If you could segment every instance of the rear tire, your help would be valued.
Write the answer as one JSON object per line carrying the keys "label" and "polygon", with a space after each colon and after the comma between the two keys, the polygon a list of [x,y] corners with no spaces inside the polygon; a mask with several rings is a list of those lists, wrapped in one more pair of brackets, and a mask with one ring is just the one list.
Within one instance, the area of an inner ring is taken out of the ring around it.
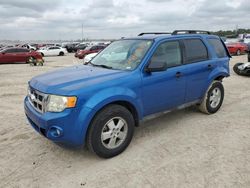
{"label": "rear tire", "polygon": [[220,108],[223,102],[224,96],[224,88],[221,82],[222,81],[213,81],[211,85],[209,87],[204,97],[203,98],[201,103],[199,107],[199,110],[204,113],[208,114],[212,114],[217,112]]}
{"label": "rear tire", "polygon": [[96,153],[99,157],[106,158],[110,158],[115,156],[119,154],[125,150],[130,143],[132,139],[134,130],[135,122],[132,114],[125,107],[118,105],[109,105],[103,109],[99,112],[97,114],[90,125],[87,136],[87,146],[92,152]]}
{"label": "rear tire", "polygon": [[239,75],[241,75],[240,73],[240,69],[239,71],[238,66],[242,65],[243,64],[245,63],[236,63],[233,67],[234,72]]}
{"label": "rear tire", "polygon": [[64,56],[64,52],[60,52],[59,55],[60,56]]}

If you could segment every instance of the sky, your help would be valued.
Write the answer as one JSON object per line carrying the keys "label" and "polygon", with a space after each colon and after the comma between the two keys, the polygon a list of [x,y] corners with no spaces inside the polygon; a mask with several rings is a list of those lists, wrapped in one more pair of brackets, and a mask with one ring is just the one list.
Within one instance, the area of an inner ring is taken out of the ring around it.
{"label": "sky", "polygon": [[250,0],[170,0],[0,0],[0,40],[72,40],[81,39],[83,34],[83,38],[96,39],[113,39],[134,36],[142,32],[169,32],[178,29],[195,29],[215,31],[220,30],[234,30],[238,24],[238,28],[250,28]]}

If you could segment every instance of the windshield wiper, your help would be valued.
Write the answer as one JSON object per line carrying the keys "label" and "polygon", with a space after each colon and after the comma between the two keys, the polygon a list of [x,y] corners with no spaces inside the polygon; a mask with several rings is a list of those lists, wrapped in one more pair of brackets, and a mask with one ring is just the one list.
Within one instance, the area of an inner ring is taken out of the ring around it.
{"label": "windshield wiper", "polygon": [[97,64],[94,64],[90,61],[87,63],[90,64],[93,66],[100,67],[108,69],[113,69],[113,67],[105,65],[99,64],[101,65]]}

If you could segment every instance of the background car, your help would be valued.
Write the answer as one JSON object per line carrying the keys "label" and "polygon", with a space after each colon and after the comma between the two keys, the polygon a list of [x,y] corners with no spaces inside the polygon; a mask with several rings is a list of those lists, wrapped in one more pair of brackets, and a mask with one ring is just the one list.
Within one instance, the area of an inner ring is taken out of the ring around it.
{"label": "background car", "polygon": [[250,34],[247,34],[244,39],[244,43],[250,43]]}
{"label": "background car", "polygon": [[43,48],[37,51],[37,52],[41,53],[42,56],[62,56],[66,54],[67,52],[68,51],[64,48],[59,47],[55,46],[54,46],[47,48]]}
{"label": "background car", "polygon": [[79,57],[77,58],[82,59],[87,55],[92,53],[96,53],[102,50],[107,46],[104,45],[96,45],[92,46],[89,46],[87,47],[83,50],[79,50],[75,55],[75,57]]}
{"label": "background car", "polygon": [[35,44],[26,44],[19,46],[22,48],[26,48],[30,50],[37,50],[37,45]]}
{"label": "background car", "polygon": [[40,53],[39,53],[35,51],[31,51],[25,48],[8,48],[1,51],[0,52],[0,63],[10,63],[23,62],[28,63],[28,62],[30,58],[38,60],[42,60],[43,59]]}
{"label": "background car", "polygon": [[71,53],[74,52],[75,52],[74,49],[76,45],[81,44],[78,42],[74,42],[72,43],[63,43],[62,46],[64,48],[66,48],[67,52]]}
{"label": "background car", "polygon": [[83,50],[89,45],[85,44],[80,44],[76,45],[74,48],[73,46],[73,51],[76,52],[79,50]]}
{"label": "background car", "polygon": [[238,55],[245,54],[248,50],[248,46],[244,43],[239,42],[235,43],[227,43],[226,45],[230,54],[234,55]]}

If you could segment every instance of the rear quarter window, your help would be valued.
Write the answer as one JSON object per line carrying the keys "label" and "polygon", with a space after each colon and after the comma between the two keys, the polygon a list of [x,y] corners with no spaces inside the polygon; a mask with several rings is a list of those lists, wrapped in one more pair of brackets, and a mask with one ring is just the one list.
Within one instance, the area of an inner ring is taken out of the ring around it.
{"label": "rear quarter window", "polygon": [[182,42],[184,42],[185,54],[185,63],[194,63],[196,62],[208,60],[208,53],[207,49],[205,45],[202,41],[203,40],[197,39],[187,39]]}
{"label": "rear quarter window", "polygon": [[218,58],[220,58],[227,57],[227,53],[225,48],[221,41],[218,39],[208,39],[209,44],[213,47]]}

